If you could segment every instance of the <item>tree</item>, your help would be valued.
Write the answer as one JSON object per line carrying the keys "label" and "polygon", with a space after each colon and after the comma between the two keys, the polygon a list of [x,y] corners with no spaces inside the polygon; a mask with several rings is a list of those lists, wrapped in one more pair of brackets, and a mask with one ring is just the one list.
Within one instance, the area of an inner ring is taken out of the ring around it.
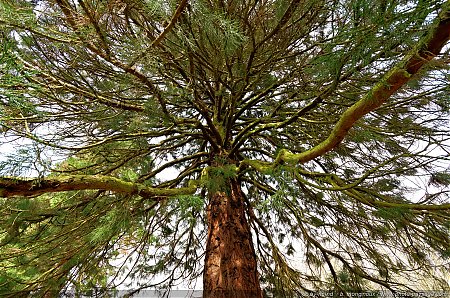
{"label": "tree", "polygon": [[[434,276],[436,287],[449,287],[436,271],[449,269],[450,242],[449,163],[449,73],[450,1],[352,0],[193,1],[129,0],[3,0],[0,6],[2,42],[0,98],[3,144],[19,139],[21,146],[2,160],[0,235],[0,287],[5,295],[29,294],[51,297],[68,289],[85,294],[94,289],[106,290],[124,282],[135,281],[141,289],[154,286],[166,288],[203,276],[204,297],[263,297],[263,290],[285,297],[318,289],[332,289],[341,294],[351,289],[409,290],[408,276]],[[414,183],[421,183],[422,197],[413,198]]]}

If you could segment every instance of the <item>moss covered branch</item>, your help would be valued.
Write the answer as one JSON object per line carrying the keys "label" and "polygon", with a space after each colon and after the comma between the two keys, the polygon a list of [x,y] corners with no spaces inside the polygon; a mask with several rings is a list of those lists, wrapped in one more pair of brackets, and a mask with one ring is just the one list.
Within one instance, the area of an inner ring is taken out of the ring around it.
{"label": "moss covered branch", "polygon": [[326,139],[317,145],[307,151],[295,154],[285,149],[281,150],[276,157],[275,162],[270,165],[256,161],[244,160],[243,163],[259,171],[267,171],[268,167],[275,166],[281,162],[294,163],[303,163],[325,154],[337,147],[357,121],[370,112],[375,110],[387,101],[391,96],[411,79],[412,75],[416,74],[420,68],[437,56],[441,50],[450,38],[450,1],[447,1],[442,7],[441,12],[427,34],[420,40],[415,48],[401,61],[392,69],[384,75],[382,79],[362,98],[346,110],[342,115]]}
{"label": "moss covered branch", "polygon": [[69,175],[67,176],[60,176],[41,178],[28,179],[24,178],[6,177],[0,177],[0,197],[29,196],[35,196],[47,193],[68,191],[81,190],[102,190],[133,195],[138,195],[145,198],[160,197],[166,197],[187,194],[194,194],[197,188],[195,181],[191,182],[188,187],[171,189],[167,188],[155,188],[147,186],[143,184],[125,181],[114,177],[97,175]]}

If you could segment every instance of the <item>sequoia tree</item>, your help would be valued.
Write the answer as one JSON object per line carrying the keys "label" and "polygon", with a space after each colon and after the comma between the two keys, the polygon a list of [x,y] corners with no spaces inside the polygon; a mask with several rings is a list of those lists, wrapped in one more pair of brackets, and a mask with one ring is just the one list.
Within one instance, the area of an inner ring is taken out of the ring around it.
{"label": "sequoia tree", "polygon": [[1,0],[0,115],[2,152],[0,187],[0,294],[8,296],[27,295],[51,297],[68,290],[86,294],[93,290],[106,291],[131,282],[134,292],[147,288],[169,288],[203,279],[203,297],[262,297],[264,291],[286,298],[320,289],[342,294],[356,290],[382,289],[395,292],[420,285],[421,276],[435,289],[448,289],[450,245],[449,159],[450,117],[449,76],[450,1],[432,0],[168,0]]}

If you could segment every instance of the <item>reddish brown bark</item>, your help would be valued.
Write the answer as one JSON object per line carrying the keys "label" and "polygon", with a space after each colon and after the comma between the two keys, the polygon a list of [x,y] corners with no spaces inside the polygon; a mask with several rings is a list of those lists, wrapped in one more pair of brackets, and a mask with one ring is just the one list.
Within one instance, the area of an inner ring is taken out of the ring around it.
{"label": "reddish brown bark", "polygon": [[252,241],[251,231],[245,215],[245,207],[243,199],[243,195],[239,183],[235,180],[230,180],[230,190],[226,192],[217,192],[212,195],[207,209],[208,231],[203,284],[204,282],[204,298],[262,298],[262,293],[258,277],[256,257]]}

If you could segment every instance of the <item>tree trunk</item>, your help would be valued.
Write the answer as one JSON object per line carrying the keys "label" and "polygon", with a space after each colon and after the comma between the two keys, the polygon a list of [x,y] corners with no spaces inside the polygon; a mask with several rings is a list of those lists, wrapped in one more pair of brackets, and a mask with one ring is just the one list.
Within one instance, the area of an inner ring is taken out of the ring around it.
{"label": "tree trunk", "polygon": [[252,241],[251,231],[245,215],[245,208],[242,191],[239,182],[232,178],[229,182],[229,191],[225,192],[219,191],[211,195],[209,204],[207,208],[208,234],[207,241],[203,282],[204,291],[203,298],[262,298],[262,293],[258,278],[256,256]]}

